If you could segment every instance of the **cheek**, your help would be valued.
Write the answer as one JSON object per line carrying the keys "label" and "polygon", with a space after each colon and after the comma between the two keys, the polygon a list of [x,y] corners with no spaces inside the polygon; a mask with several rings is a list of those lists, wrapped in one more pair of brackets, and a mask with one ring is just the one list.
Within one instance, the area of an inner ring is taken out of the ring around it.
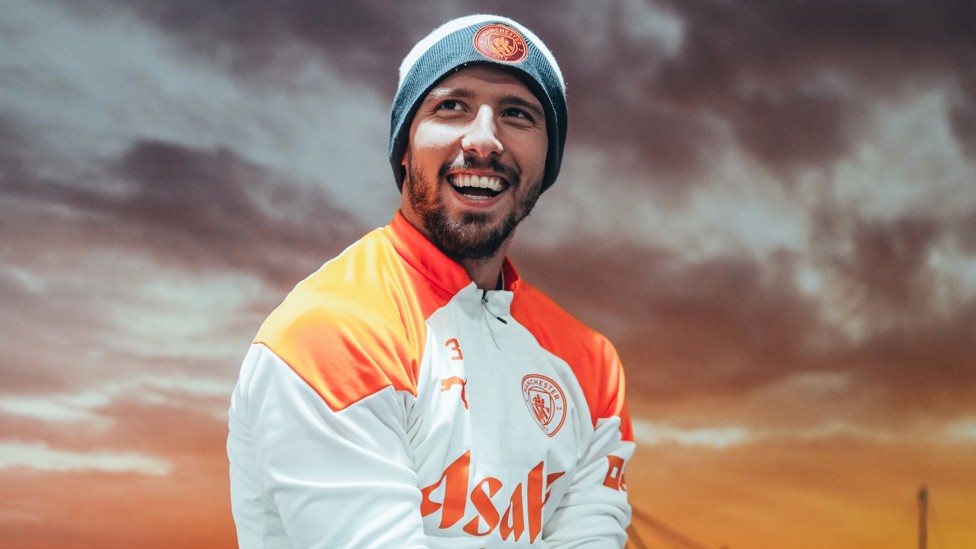
{"label": "cheek", "polygon": [[536,172],[540,178],[545,169],[546,159],[548,152],[548,143],[547,136],[543,135],[541,139],[535,138],[526,140],[519,145],[519,150],[523,152],[522,165],[524,170],[531,166],[532,171]]}
{"label": "cheek", "polygon": [[416,150],[435,151],[448,148],[454,144],[459,140],[456,130],[439,124],[429,123],[417,125],[411,139],[411,147]]}

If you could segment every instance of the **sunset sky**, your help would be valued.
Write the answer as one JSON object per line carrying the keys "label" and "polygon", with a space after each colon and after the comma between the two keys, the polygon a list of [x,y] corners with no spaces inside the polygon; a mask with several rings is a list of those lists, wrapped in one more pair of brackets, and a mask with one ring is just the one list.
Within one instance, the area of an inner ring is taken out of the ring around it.
{"label": "sunset sky", "polygon": [[398,63],[413,43],[447,18],[477,12],[507,14],[535,30],[556,54],[568,82],[569,138],[560,178],[519,231],[512,256],[522,275],[615,342],[625,363],[639,453],[626,473],[644,542],[652,547],[909,549],[917,546],[917,493],[924,484],[930,493],[930,548],[976,548],[976,4],[970,0],[748,0],[462,1],[0,0],[0,407],[0,547],[9,548],[87,547],[216,548],[235,546],[227,481],[226,410],[242,357],[263,318],[295,283],[365,232],[388,222],[400,202],[385,153]]}

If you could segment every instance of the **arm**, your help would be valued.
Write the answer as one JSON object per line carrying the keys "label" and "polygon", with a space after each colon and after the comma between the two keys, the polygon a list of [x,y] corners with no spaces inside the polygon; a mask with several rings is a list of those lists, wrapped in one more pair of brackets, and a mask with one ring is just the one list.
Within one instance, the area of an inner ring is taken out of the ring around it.
{"label": "arm", "polygon": [[228,451],[230,459],[232,504],[241,547],[278,547],[285,538],[295,548],[383,547],[426,547],[419,507],[420,496],[404,430],[405,399],[413,398],[409,393],[387,386],[336,412],[292,368],[263,344],[253,344],[243,364],[240,379],[232,397]]}
{"label": "arm", "polygon": [[604,342],[602,364],[610,370],[596,369],[609,374],[601,377],[603,386],[595,414],[593,435],[578,463],[578,468],[568,491],[544,529],[543,535],[552,548],[605,547],[623,547],[627,540],[626,529],[631,519],[631,510],[627,497],[624,470],[635,449],[630,418],[625,403],[623,370],[616,352],[608,342]]}

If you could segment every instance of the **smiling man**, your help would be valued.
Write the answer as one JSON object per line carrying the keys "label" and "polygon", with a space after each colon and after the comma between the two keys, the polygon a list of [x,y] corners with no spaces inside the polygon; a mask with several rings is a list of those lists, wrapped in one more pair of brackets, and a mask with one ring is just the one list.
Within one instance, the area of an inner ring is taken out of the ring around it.
{"label": "smiling man", "polygon": [[529,214],[540,194],[548,143],[545,115],[541,103],[515,75],[498,68],[474,65],[450,75],[432,89],[420,103],[409,131],[409,145],[401,162],[406,173],[401,214],[447,255],[461,263],[480,287],[493,289],[501,270],[501,263],[516,226]]}
{"label": "smiling man", "polygon": [[391,223],[366,235],[297,286],[263,324],[246,357],[231,401],[229,447],[232,509],[241,547],[623,547],[630,518],[623,472],[634,449],[620,361],[612,345],[521,278],[507,255],[516,228],[557,178],[566,134],[565,84],[556,61],[538,37],[514,20],[479,14],[450,21],[419,42],[404,59],[392,112],[390,159],[403,200]]}

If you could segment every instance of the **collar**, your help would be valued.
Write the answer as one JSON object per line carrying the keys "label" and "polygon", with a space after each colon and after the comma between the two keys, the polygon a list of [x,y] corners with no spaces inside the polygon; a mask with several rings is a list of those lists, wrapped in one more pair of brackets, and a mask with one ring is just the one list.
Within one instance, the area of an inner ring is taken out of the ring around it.
{"label": "collar", "polygon": [[[393,246],[403,259],[437,285],[452,295],[456,294],[465,287],[474,284],[463,267],[443,253],[397,211],[392,221],[386,228]],[[515,292],[520,284],[520,276],[510,260],[507,256],[502,264],[502,274],[505,291]]]}

